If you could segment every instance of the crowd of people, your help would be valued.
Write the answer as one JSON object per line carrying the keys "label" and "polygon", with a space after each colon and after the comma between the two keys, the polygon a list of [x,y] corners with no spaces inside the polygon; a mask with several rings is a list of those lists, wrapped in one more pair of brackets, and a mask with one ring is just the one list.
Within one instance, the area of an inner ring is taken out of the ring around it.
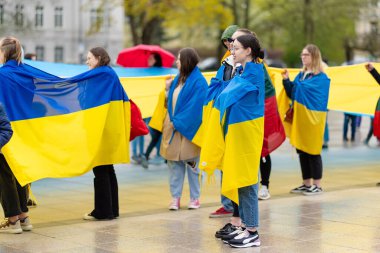
{"label": "crowd of people", "polygon": [[[294,79],[290,81],[288,69],[284,69],[282,75],[284,88],[276,100],[276,92],[264,60],[264,51],[255,32],[234,25],[227,28],[222,36],[221,42],[227,49],[216,76],[212,78],[209,85],[197,66],[200,58],[194,48],[184,48],[179,51],[176,63],[179,72],[175,78],[168,77],[152,118],[145,121],[150,127],[151,141],[145,151],[143,135],[133,140],[133,150],[132,159],[147,169],[151,152],[156,147],[160,156],[167,161],[169,172],[169,180],[171,199],[169,210],[180,210],[185,175],[187,174],[190,191],[190,201],[187,205],[188,209],[198,209],[200,205],[201,184],[203,172],[210,176],[216,169],[221,170],[221,207],[209,216],[220,217],[232,216],[227,224],[215,232],[215,237],[234,248],[256,247],[261,245],[258,229],[259,225],[259,200],[270,199],[269,186],[271,170],[271,153],[281,145],[287,136],[298,154],[302,178],[302,184],[289,192],[308,196],[322,193],[323,166],[321,152],[326,142],[326,122],[330,80],[325,73],[320,50],[316,45],[308,44],[301,51],[302,69]],[[0,233],[20,233],[32,230],[32,225],[28,215],[28,186],[21,186],[10,168],[4,155],[0,153],[0,182],[1,202],[6,219],[0,226]],[[118,184],[113,164],[102,164],[93,168],[94,178],[94,209],[83,216],[84,220],[105,220],[114,219],[119,216]],[[5,37],[0,42],[0,62],[4,64],[0,71],[0,75],[10,75],[23,67],[21,43],[14,37]],[[89,50],[86,61],[90,71],[109,66],[111,59],[104,48],[98,47]],[[10,105],[0,105],[0,147],[4,146],[12,137],[12,127],[6,115]],[[380,137],[379,120],[380,114],[376,113],[368,140],[373,133]],[[150,67],[161,67],[162,63],[159,55],[151,54],[148,60]],[[380,85],[380,75],[369,62],[365,67]],[[345,127],[351,118],[353,129],[356,123],[352,116],[346,114]],[[347,141],[346,132],[346,126],[343,139]],[[352,142],[356,136],[351,135]]]}

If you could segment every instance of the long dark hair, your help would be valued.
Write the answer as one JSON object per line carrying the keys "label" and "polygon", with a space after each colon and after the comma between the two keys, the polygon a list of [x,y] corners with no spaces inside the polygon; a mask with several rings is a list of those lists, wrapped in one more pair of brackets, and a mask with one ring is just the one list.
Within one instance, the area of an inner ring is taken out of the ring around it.
{"label": "long dark hair", "polygon": [[247,48],[251,48],[251,55],[254,62],[255,60],[256,62],[257,58],[263,59],[264,57],[264,52],[261,48],[260,43],[257,37],[251,34],[245,34],[247,35],[242,35],[236,38],[242,45],[245,49]]}
{"label": "long dark hair", "polygon": [[89,52],[91,52],[94,56],[94,57],[98,59],[99,61],[96,67],[104,66],[108,66],[110,63],[110,58],[107,52],[104,48],[100,47],[96,47],[89,50]]}
{"label": "long dark hair", "polygon": [[179,51],[180,61],[181,66],[180,67],[180,72],[179,79],[178,83],[182,83],[184,84],[187,78],[197,65],[199,61],[199,56],[195,50],[196,49],[190,48],[184,48]]}

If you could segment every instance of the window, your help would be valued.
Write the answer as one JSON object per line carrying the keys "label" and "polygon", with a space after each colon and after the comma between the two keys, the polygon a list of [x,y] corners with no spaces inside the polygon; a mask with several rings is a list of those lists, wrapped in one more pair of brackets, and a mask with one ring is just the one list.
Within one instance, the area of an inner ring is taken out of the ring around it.
{"label": "window", "polygon": [[43,8],[42,6],[38,6],[36,7],[35,20],[35,27],[42,27],[43,25]]}
{"label": "window", "polygon": [[54,59],[55,57],[55,62],[63,62],[64,55],[62,54],[64,54],[64,50],[63,47],[59,46],[57,46],[56,48],[55,46]]}
{"label": "window", "polygon": [[90,22],[91,26],[98,26],[96,27],[100,26],[101,22],[101,20],[102,10],[100,9],[91,9],[90,14]]}
{"label": "window", "polygon": [[0,25],[4,24],[4,6],[2,3],[0,6]]}
{"label": "window", "polygon": [[62,27],[63,25],[63,7],[55,7],[55,17],[54,21],[55,23],[55,27]]}
{"label": "window", "polygon": [[18,4],[16,5],[15,16],[15,25],[20,27],[23,26],[24,22],[24,16],[23,12],[24,6],[20,4]]}
{"label": "window", "polygon": [[40,61],[44,61],[45,49],[43,46],[36,46],[36,51],[35,49],[36,55],[36,60]]}

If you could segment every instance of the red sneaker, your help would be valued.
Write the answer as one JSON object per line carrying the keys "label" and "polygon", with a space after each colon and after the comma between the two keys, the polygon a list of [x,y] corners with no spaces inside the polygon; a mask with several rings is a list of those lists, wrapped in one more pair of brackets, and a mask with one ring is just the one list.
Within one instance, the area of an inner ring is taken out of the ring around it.
{"label": "red sneaker", "polygon": [[228,217],[232,216],[233,212],[231,212],[227,210],[223,207],[220,208],[213,212],[209,215],[209,218],[213,218]]}

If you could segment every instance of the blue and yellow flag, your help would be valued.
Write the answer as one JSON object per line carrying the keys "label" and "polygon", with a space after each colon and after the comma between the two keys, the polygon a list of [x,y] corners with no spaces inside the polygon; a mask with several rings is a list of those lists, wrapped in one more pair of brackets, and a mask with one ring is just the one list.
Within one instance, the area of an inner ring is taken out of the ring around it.
{"label": "blue and yellow flag", "polygon": [[51,177],[69,177],[81,175],[98,165],[129,162],[130,109],[129,100],[115,72],[109,67],[99,67],[74,77],[66,79],[62,79],[46,73],[25,64],[19,64],[11,59],[0,70],[0,100],[4,105],[14,132],[12,139],[2,150],[12,170],[20,184],[24,185],[42,178]]}
{"label": "blue and yellow flag", "polygon": [[205,131],[204,142],[201,150],[200,169],[206,171],[208,175],[212,174],[216,168],[221,168],[223,172],[222,187],[221,193],[238,204],[238,188],[252,185],[258,182],[258,171],[263,143],[264,131],[264,100],[265,96],[264,81],[264,73],[262,64],[247,63],[241,76],[235,76],[217,98],[211,112],[210,118]]}
{"label": "blue and yellow flag", "polygon": [[202,122],[202,112],[203,102],[205,99],[207,88],[207,82],[197,66],[194,69],[187,78],[183,87],[178,95],[177,102],[173,111],[172,105],[173,95],[175,89],[178,83],[179,75],[176,76],[170,88],[168,96],[167,109],[170,119],[174,126],[175,130],[180,132],[184,136],[195,144],[201,147],[201,140],[202,134],[200,130],[200,126]]}
{"label": "blue and yellow flag", "polygon": [[[287,137],[290,139],[291,144],[298,149],[310,154],[316,155],[321,153],[327,112],[327,107],[329,95],[330,81],[326,74],[322,72],[316,75],[308,75],[305,79],[301,80],[304,72],[300,72],[293,81],[293,100],[294,114],[292,123],[283,121]],[[285,115],[286,110],[289,108],[290,101],[283,89],[279,97],[280,111],[280,115]]]}

